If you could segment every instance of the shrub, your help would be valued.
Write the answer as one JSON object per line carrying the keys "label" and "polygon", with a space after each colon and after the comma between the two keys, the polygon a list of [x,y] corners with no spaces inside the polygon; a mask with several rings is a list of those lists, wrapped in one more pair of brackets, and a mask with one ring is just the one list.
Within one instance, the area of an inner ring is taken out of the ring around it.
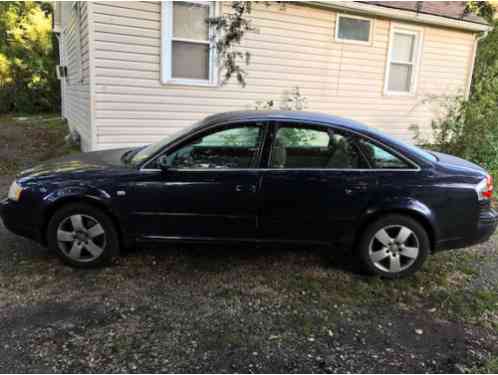
{"label": "shrub", "polygon": [[417,131],[415,137],[418,143],[422,143],[431,148],[470,160],[482,166],[491,171],[498,171],[498,29],[495,21],[495,27],[486,38],[479,43],[472,88],[468,99],[462,96],[450,97],[430,98],[442,102],[443,116],[432,121],[432,136],[430,140],[423,139]]}
{"label": "shrub", "polygon": [[46,2],[35,2],[31,1],[23,2],[12,1],[0,3],[0,113],[12,112],[25,113],[53,112],[59,110],[60,96],[60,87],[55,72],[55,66],[57,59],[57,43],[51,29],[51,5]]}

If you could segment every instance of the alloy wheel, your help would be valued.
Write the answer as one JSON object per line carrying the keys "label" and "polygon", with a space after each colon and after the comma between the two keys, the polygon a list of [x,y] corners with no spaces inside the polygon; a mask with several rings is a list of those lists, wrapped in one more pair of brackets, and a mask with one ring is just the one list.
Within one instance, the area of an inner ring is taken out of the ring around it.
{"label": "alloy wheel", "polygon": [[382,228],[375,233],[370,242],[369,247],[369,257],[375,267],[383,272],[392,273],[398,273],[410,268],[417,259],[420,252],[420,242],[414,231],[403,225],[391,225]]}
{"label": "alloy wheel", "polygon": [[106,235],[103,226],[93,216],[78,214],[74,214],[61,221],[57,230],[57,240],[60,250],[69,258],[78,262],[90,262],[98,258],[104,251],[106,244]]}

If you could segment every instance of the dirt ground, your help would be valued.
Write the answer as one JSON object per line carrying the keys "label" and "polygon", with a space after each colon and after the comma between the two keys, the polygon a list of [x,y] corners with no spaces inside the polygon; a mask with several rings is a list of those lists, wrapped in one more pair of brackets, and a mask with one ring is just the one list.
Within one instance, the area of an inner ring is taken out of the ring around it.
{"label": "dirt ground", "polygon": [[[75,270],[64,265],[49,251],[32,242],[7,232],[0,223],[0,372],[281,372],[438,372],[498,372],[498,255],[496,238],[475,248],[435,254],[418,274],[408,279],[391,281],[365,277],[356,271],[353,258],[319,248],[179,246],[139,249],[123,254],[111,268],[92,270]],[[72,151],[60,142],[66,130],[60,121],[43,118],[20,121],[7,117],[0,120],[0,197],[5,194],[16,171],[38,161]]]}

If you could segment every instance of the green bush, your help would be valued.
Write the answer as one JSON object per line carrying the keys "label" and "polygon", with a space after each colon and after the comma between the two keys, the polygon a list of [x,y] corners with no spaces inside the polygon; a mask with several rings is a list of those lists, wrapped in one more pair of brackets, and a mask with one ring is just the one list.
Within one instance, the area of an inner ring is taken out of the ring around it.
{"label": "green bush", "polygon": [[443,116],[432,121],[432,135],[431,140],[421,138],[419,134],[415,134],[417,141],[435,150],[459,156],[477,163],[491,171],[498,171],[498,28],[496,27],[479,43],[472,88],[468,98],[460,97],[431,98],[442,102]]}
{"label": "green bush", "polygon": [[55,73],[55,66],[57,62],[57,41],[51,30],[51,6],[49,2],[17,1],[0,2],[0,113],[28,113],[55,112],[59,110],[60,96],[60,86]]}

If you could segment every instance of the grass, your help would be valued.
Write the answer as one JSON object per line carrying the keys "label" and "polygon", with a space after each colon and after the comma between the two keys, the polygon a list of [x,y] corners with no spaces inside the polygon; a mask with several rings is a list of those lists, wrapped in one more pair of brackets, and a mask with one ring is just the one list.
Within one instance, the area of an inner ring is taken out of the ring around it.
{"label": "grass", "polygon": [[468,373],[472,373],[493,374],[498,374],[498,354],[493,354],[488,358],[480,365],[476,367],[469,369]]}
{"label": "grass", "polygon": [[0,116],[0,137],[2,140],[0,147],[0,175],[12,175],[34,163],[62,156],[71,153],[79,152],[78,148],[67,143],[64,139],[68,133],[68,128],[64,121],[60,116],[53,114],[45,114],[47,115],[25,116],[18,116],[8,115]]}
{"label": "grass", "polygon": [[498,294],[496,290],[465,288],[478,274],[475,265],[479,262],[484,262],[483,255],[469,250],[456,251],[437,254],[429,258],[425,266],[412,277],[398,280],[387,280],[362,276],[333,269],[329,271],[312,271],[293,274],[287,281],[286,289],[302,296],[303,301],[309,298],[316,298],[321,306],[328,308],[338,304],[354,307],[365,307],[379,305],[390,305],[397,306],[403,309],[431,311],[435,317],[456,321],[461,321],[498,329]]}
{"label": "grass", "polygon": [[[403,309],[431,311],[434,317],[471,323],[498,329],[498,290],[467,288],[470,282],[479,275],[475,264],[487,261],[479,253],[471,250],[460,250],[437,254],[431,257],[423,268],[412,277],[399,280],[388,280],[366,277],[354,273],[316,263],[308,265],[301,264],[298,256],[295,261],[284,262],[287,268],[280,271],[284,277],[258,270],[259,280],[250,280],[251,289],[235,284],[228,284],[216,291],[215,296],[228,302],[238,303],[242,300],[257,298],[267,302],[289,294],[305,309],[311,301],[316,301],[318,307],[330,312],[330,319],[334,318],[334,306],[367,307],[378,305],[392,305]],[[13,175],[30,163],[42,161],[78,151],[75,147],[68,145],[64,139],[68,132],[67,125],[59,116],[50,114],[41,116],[27,116],[23,120],[13,116],[0,116],[0,175]],[[192,256],[183,256],[183,262],[178,262],[181,274],[202,271],[215,277],[246,262],[241,258],[223,255],[217,257],[196,251]],[[295,318],[307,335],[313,325],[307,315],[297,314]],[[24,274],[29,274],[34,263],[32,259],[23,267],[17,267],[16,272],[26,268]],[[496,366],[497,360],[493,359],[488,366]],[[250,259],[245,267],[250,267],[254,260]],[[133,268],[133,272],[140,274],[138,266]],[[220,341],[231,341],[228,337]],[[106,274],[105,278],[112,277]]]}

